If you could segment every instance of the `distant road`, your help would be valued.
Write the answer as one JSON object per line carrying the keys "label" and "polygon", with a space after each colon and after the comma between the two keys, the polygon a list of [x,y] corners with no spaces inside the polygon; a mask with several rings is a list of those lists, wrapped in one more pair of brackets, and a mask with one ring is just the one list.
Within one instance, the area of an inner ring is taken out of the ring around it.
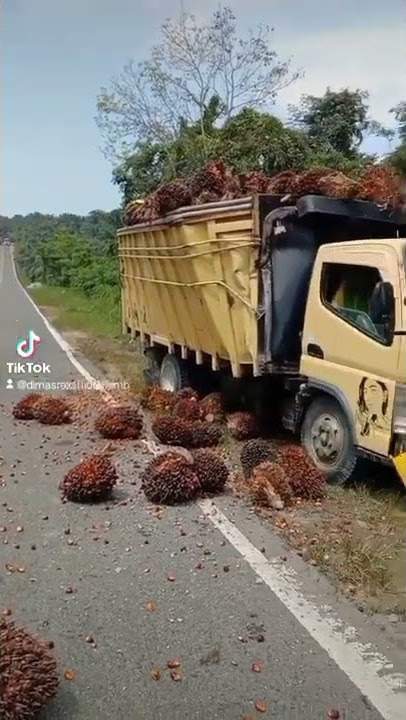
{"label": "distant road", "polygon": [[[7,363],[19,362],[14,345],[32,329],[41,339],[34,361],[51,368],[37,377],[67,382],[93,370],[75,360],[75,367],[56,333],[51,333],[15,277],[10,248],[0,248],[0,473],[8,483],[1,489],[0,524],[8,529],[2,535],[0,590],[1,606],[11,608],[17,621],[54,640],[62,673],[71,668],[76,676],[70,682],[62,678],[60,695],[40,720],[241,720],[245,717],[285,720],[325,720],[331,708],[339,708],[341,720],[404,720],[406,695],[395,690],[403,680],[405,652],[392,636],[348,604],[338,600],[326,580],[294,554],[286,551],[270,527],[251,514],[243,504],[228,496],[184,507],[166,508],[160,518],[139,492],[139,472],[149,455],[130,443],[115,458],[122,482],[116,490],[117,504],[83,506],[61,503],[58,484],[69,467],[94,447],[93,432],[73,426],[47,428],[13,422],[11,405],[25,392],[16,387],[21,377],[8,372]],[[173,658],[180,660],[181,681],[172,680],[166,663]],[[20,567],[24,572],[4,574],[5,563]],[[90,634],[98,647],[85,641]]]}

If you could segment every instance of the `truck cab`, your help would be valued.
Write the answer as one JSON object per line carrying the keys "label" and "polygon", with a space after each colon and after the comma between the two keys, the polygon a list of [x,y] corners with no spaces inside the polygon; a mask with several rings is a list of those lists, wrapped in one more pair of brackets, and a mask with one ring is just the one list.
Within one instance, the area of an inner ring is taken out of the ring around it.
{"label": "truck cab", "polygon": [[301,374],[307,378],[307,401],[302,428],[302,439],[313,459],[334,481],[344,480],[353,469],[358,454],[384,461],[391,457],[402,476],[404,472],[404,459],[406,424],[406,284],[405,273],[406,239],[389,238],[325,244],[319,248],[311,277],[302,336]]}

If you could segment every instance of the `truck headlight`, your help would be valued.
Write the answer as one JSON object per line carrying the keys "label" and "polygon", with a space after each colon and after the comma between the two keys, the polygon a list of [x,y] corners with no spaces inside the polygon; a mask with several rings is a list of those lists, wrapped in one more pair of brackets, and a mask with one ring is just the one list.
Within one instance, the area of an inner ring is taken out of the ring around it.
{"label": "truck headlight", "polygon": [[393,434],[406,435],[406,384],[396,383],[393,420]]}

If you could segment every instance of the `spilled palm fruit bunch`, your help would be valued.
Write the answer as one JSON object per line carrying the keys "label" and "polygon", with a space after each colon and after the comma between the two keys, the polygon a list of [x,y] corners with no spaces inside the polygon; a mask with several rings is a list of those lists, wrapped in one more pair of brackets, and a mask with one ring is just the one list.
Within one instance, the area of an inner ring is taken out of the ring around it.
{"label": "spilled palm fruit bunch", "polygon": [[227,416],[227,427],[232,437],[238,440],[247,440],[256,437],[260,434],[258,423],[254,414],[249,412],[234,412]]}
{"label": "spilled palm fruit bunch", "polygon": [[109,439],[139,439],[142,431],[143,424],[141,416],[135,407],[125,405],[108,408],[99,414],[95,423],[95,428],[102,437]]}
{"label": "spilled palm fruit bunch", "polygon": [[70,423],[72,419],[72,408],[64,398],[53,396],[44,396],[37,405],[35,411],[35,419],[45,425],[58,425]]}
{"label": "spilled palm fruit bunch", "polygon": [[1,720],[30,720],[37,716],[42,709],[57,693],[59,682],[56,661],[50,649],[50,644],[41,638],[33,635],[24,628],[17,628],[14,623],[0,618],[0,714]]}
{"label": "spilled palm fruit bunch", "polygon": [[173,407],[173,415],[189,420],[195,420],[199,419],[200,415],[200,411],[199,404],[198,400],[194,396],[190,397],[181,397],[176,400]]}
{"label": "spilled palm fruit bunch", "polygon": [[171,505],[184,502],[191,500],[196,496],[200,489],[200,483],[192,462],[180,454],[173,452],[167,452],[153,459],[144,470],[141,480],[144,493],[148,500],[155,504],[166,504]]}
{"label": "spilled palm fruit bunch", "polygon": [[264,463],[254,468],[250,480],[249,491],[253,501],[264,507],[280,510],[284,508],[285,502],[284,497],[290,500],[292,496],[289,486],[287,478],[282,467],[274,463]]}
{"label": "spilled palm fruit bunch", "polygon": [[211,423],[200,421],[195,421],[190,423],[190,431],[191,439],[189,447],[196,448],[212,447],[220,444],[222,437],[222,431],[220,427]]}
{"label": "spilled palm fruit bunch", "polygon": [[84,459],[69,471],[65,476],[62,482],[61,486],[63,498],[73,502],[87,502],[104,500],[109,498],[117,481],[117,473],[115,467],[106,455],[102,454],[94,454]]}
{"label": "spilled palm fruit bunch", "polygon": [[152,412],[167,412],[171,410],[175,399],[174,393],[155,386],[150,386],[143,390],[141,398],[141,405]]}
{"label": "spilled palm fruit bunch", "polygon": [[161,443],[168,445],[188,447],[191,447],[192,441],[192,423],[189,421],[179,417],[175,417],[167,415],[157,416],[152,423],[152,430]]}
{"label": "spilled palm fruit bunch", "polygon": [[192,195],[186,181],[175,179],[158,187],[156,191],[157,200],[159,204],[160,214],[165,215],[177,209],[178,208],[188,206],[192,204]]}
{"label": "spilled palm fruit bunch", "polygon": [[276,451],[271,441],[260,438],[248,440],[241,449],[240,460],[243,471],[245,477],[249,477],[255,467],[265,462],[273,462],[276,458]]}
{"label": "spilled palm fruit bunch", "polygon": [[198,394],[193,388],[189,387],[184,387],[176,393],[176,399],[185,399],[185,398],[197,400],[199,399],[199,395]]}
{"label": "spilled palm fruit bunch", "polygon": [[272,487],[275,493],[280,497],[284,504],[289,505],[293,500],[293,493],[288,476],[281,465],[272,461],[266,461],[255,467],[252,473],[252,481],[254,484],[259,482]]}
{"label": "spilled palm fruit bunch", "polygon": [[194,469],[199,479],[203,491],[212,493],[219,492],[223,490],[228,479],[229,473],[227,466],[223,459],[214,451],[205,449],[199,449],[194,452]]}
{"label": "spilled palm fruit bunch", "polygon": [[259,171],[251,171],[239,175],[239,179],[243,196],[244,195],[248,195],[256,193],[266,193],[269,183],[269,178],[263,173]]}
{"label": "spilled palm fruit bunch", "polygon": [[302,446],[293,444],[282,447],[280,455],[281,459],[281,465],[284,470],[287,477],[294,496],[303,499],[316,500],[324,497],[326,490],[326,486],[325,479],[323,475],[313,462],[306,451]]}
{"label": "spilled palm fruit bunch", "polygon": [[202,398],[199,404],[200,414],[200,418],[208,422],[220,422],[223,418],[224,413],[222,404],[221,393],[213,392]]}
{"label": "spilled palm fruit bunch", "polygon": [[16,404],[13,409],[13,416],[18,420],[30,420],[35,419],[36,415],[36,409],[41,401],[44,399],[44,395],[39,394],[35,393],[31,393],[19,400]]}

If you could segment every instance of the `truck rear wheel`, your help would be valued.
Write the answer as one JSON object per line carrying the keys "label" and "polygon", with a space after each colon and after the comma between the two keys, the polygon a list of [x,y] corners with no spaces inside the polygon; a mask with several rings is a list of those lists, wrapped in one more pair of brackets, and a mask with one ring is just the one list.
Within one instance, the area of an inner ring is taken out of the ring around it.
{"label": "truck rear wheel", "polygon": [[343,485],[350,477],[354,471],[357,459],[350,426],[347,417],[338,402],[332,398],[326,396],[313,400],[307,410],[301,430],[301,442],[316,465],[326,477],[326,481],[332,485]]}
{"label": "truck rear wheel", "polygon": [[167,354],[163,359],[160,370],[160,378],[159,383],[161,388],[175,393],[190,385],[188,367],[186,361],[178,359],[175,355]]}
{"label": "truck rear wheel", "polygon": [[152,347],[147,349],[144,354],[146,358],[146,366],[143,372],[144,378],[146,385],[151,386],[156,386],[160,384],[160,372],[162,357],[162,355],[157,348]]}

